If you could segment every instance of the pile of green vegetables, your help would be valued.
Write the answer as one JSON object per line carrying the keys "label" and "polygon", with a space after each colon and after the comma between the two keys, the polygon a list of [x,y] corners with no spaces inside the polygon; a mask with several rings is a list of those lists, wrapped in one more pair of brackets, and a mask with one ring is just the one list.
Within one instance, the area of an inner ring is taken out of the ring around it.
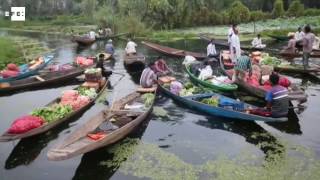
{"label": "pile of green vegetables", "polygon": [[201,100],[201,103],[203,103],[211,106],[218,107],[219,103],[219,97],[212,97],[210,98],[206,98]]}
{"label": "pile of green vegetables", "polygon": [[147,93],[142,95],[142,100],[143,100],[146,107],[150,107],[153,103],[155,98],[155,95],[152,93]]}
{"label": "pile of green vegetables", "polygon": [[184,86],[184,88],[180,91],[179,95],[182,96],[191,96],[191,95],[204,93],[204,90],[199,87],[195,86],[190,82],[187,82]]}
{"label": "pile of green vegetables", "polygon": [[263,54],[262,55],[262,60],[260,62],[261,65],[266,65],[275,66],[279,66],[281,64],[281,60],[275,57],[268,56],[270,55],[266,53],[265,53]]}
{"label": "pile of green vegetables", "polygon": [[95,89],[94,88],[80,87],[76,90],[80,93],[78,94],[89,97],[91,99],[93,99],[97,97],[97,94]]}
{"label": "pile of green vegetables", "polygon": [[48,107],[40,108],[35,110],[31,112],[31,115],[35,116],[40,117],[47,122],[50,123],[63,118],[65,117],[73,111],[71,106],[70,105],[66,105],[56,104],[55,105]]}

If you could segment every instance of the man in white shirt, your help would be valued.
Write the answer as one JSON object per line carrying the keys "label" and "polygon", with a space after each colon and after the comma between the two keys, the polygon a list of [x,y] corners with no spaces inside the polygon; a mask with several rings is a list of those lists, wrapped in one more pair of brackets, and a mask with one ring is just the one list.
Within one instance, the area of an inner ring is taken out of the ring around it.
{"label": "man in white shirt", "polygon": [[230,54],[232,62],[236,63],[237,59],[241,56],[241,49],[240,40],[238,34],[238,30],[236,29],[235,28],[234,33],[231,38],[231,49]]}
{"label": "man in white shirt", "polygon": [[301,41],[303,38],[305,34],[302,30],[302,29],[303,28],[299,27],[297,32],[295,34],[295,40],[297,41]]}
{"label": "man in white shirt", "polygon": [[217,53],[214,42],[214,38],[213,40],[212,38],[207,47],[207,57],[214,58],[212,57],[217,57]]}
{"label": "man in white shirt", "polygon": [[95,40],[95,38],[96,34],[95,34],[94,30],[91,30],[89,33],[89,38],[93,40]]}
{"label": "man in white shirt", "polygon": [[234,33],[234,30],[237,29],[237,26],[238,25],[234,24],[229,28],[227,37],[229,45],[231,42],[231,38]]}
{"label": "man in white shirt", "polygon": [[129,39],[125,49],[127,55],[131,55],[136,54],[136,50],[137,44],[130,39]]}
{"label": "man in white shirt", "polygon": [[252,47],[257,48],[265,48],[266,46],[267,45],[263,44],[262,43],[261,35],[259,34],[258,33],[257,37],[254,38],[252,42]]}

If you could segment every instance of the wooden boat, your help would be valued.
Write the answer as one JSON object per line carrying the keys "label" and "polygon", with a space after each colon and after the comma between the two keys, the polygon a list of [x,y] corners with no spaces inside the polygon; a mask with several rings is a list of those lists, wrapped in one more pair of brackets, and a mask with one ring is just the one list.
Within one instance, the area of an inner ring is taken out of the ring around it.
{"label": "wooden boat", "polygon": [[201,80],[197,77],[190,71],[190,67],[186,65],[185,68],[185,70],[189,76],[190,80],[195,83],[200,84],[200,85],[215,91],[219,91],[228,92],[237,90],[238,86],[235,84],[230,84],[224,83],[220,85],[215,85],[210,82],[205,81]]}
{"label": "wooden boat", "polygon": [[[263,86],[254,86],[249,84],[242,80],[236,80],[236,82],[235,83],[240,87],[245,90],[249,93],[257,97],[262,98],[264,99],[267,92],[267,90],[265,90]],[[297,86],[293,84],[291,84],[289,92],[289,100],[296,100],[302,102],[300,103],[308,101],[307,100],[307,96],[303,90],[302,90]],[[227,75],[231,80],[234,72],[234,69],[227,69],[224,62],[223,56],[220,56],[220,64],[221,68],[225,75]]]}
{"label": "wooden boat", "polygon": [[44,63],[40,64],[36,69],[32,70],[31,71],[28,67],[28,64],[26,64],[19,66],[19,68],[21,72],[22,73],[17,76],[8,78],[4,78],[0,77],[0,83],[9,82],[11,82],[20,79],[26,78],[30,76],[32,76],[38,74],[38,71],[42,69],[46,66],[52,61],[54,56],[52,55],[45,55],[47,56],[43,56]]}
{"label": "wooden boat", "polygon": [[73,36],[72,39],[72,41],[78,43],[80,45],[87,46],[93,44],[95,41],[95,39],[91,39],[87,37],[81,36]]}
{"label": "wooden boat", "polygon": [[75,66],[75,68],[68,70],[53,72],[49,72],[41,75],[29,77],[29,78],[14,81],[6,83],[8,85],[4,87],[0,87],[0,94],[3,93],[10,93],[15,91],[22,90],[30,88],[43,87],[51,84],[65,82],[69,80],[73,79],[80,75],[84,72],[84,68],[76,68]]}
{"label": "wooden boat", "polygon": [[[284,117],[285,118],[276,118],[260,116],[251,114],[247,114],[246,112],[233,110],[234,109],[229,109],[220,107],[216,107],[205,104],[200,102],[201,100],[205,98],[209,98],[213,96],[219,97],[219,99],[225,99],[230,102],[234,102],[239,103],[237,100],[230,98],[224,96],[216,93],[209,93],[183,97],[176,95],[172,93],[162,85],[158,85],[159,90],[169,97],[173,99],[175,101],[184,105],[193,110],[196,110],[209,115],[214,116],[222,117],[226,118],[230,118],[234,120],[254,121],[275,122],[280,122],[287,121],[288,118]],[[250,106],[253,109],[258,108],[254,106],[244,103],[244,110],[249,109]]]}
{"label": "wooden boat", "polygon": [[188,55],[192,56],[199,60],[207,58],[206,54],[202,53],[191,52],[189,51],[181,50],[165,46],[164,46],[157,44],[149,42],[143,41],[142,40],[142,44],[143,44],[152,49],[164,54],[175,57],[183,58],[187,55]]}
{"label": "wooden boat", "polygon": [[[284,51],[282,51],[278,54],[281,56],[285,58],[295,58],[302,57],[303,55],[303,53],[301,52],[293,54],[292,53],[288,53]],[[310,57],[313,58],[320,58],[320,51],[313,51],[312,53],[311,51]]]}
{"label": "wooden boat", "polygon": [[289,39],[289,37],[284,35],[283,36],[279,35],[266,35],[278,41],[288,41]]}
{"label": "wooden boat", "polygon": [[124,57],[123,61],[125,66],[139,66],[144,67],[146,62],[146,57],[142,54],[137,54],[129,55],[125,54]]}
{"label": "wooden boat", "polygon": [[[92,118],[83,125],[77,129],[58,145],[48,151],[47,156],[49,160],[57,161],[71,158],[94,150],[115,143],[124,138],[143,122],[148,116],[152,112],[153,104],[145,109],[139,108],[135,110],[125,110],[125,106],[128,104],[137,103],[141,103],[142,101],[141,97],[142,93],[134,92],[117,101],[113,104],[112,108],[101,112]],[[106,136],[98,140],[93,140],[87,136],[92,133],[104,133]],[[119,128],[111,130],[104,130],[99,128],[100,126],[116,125]]]}
{"label": "wooden boat", "polygon": [[107,36],[96,36],[96,40],[108,40],[114,38],[118,38],[118,37],[127,35],[130,33],[118,33],[120,34],[116,34]]}
{"label": "wooden boat", "polygon": [[[229,48],[229,45],[227,41],[226,40],[222,40],[216,39],[214,40],[214,44],[215,44],[222,47],[227,48]],[[266,48],[258,48],[247,46],[243,46],[242,44],[241,48],[242,50],[251,51],[262,51]],[[199,35],[200,39],[202,39],[208,42],[211,41],[212,38],[209,37],[204,35]]]}
{"label": "wooden boat", "polygon": [[[67,121],[73,117],[81,113],[82,113],[91,107],[91,105],[93,105],[95,101],[103,92],[106,88],[107,84],[106,82],[99,90],[97,97],[93,99],[86,105],[80,108],[79,110],[75,111],[74,111],[65,117],[63,118],[50,123],[46,123],[39,127],[31,130],[25,133],[21,134],[13,134],[7,133],[7,132],[0,136],[0,142],[4,142],[11,141],[18,139],[26,138],[29,137],[43,133],[61,124],[62,123]],[[48,107],[60,101],[60,97],[57,98],[45,106]]]}

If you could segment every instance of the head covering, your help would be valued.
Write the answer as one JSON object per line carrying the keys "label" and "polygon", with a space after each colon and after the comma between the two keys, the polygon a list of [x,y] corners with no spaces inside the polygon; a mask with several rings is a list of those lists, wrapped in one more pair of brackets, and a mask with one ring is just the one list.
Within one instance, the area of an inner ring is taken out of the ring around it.
{"label": "head covering", "polygon": [[111,43],[113,42],[112,39],[110,39],[106,42]]}

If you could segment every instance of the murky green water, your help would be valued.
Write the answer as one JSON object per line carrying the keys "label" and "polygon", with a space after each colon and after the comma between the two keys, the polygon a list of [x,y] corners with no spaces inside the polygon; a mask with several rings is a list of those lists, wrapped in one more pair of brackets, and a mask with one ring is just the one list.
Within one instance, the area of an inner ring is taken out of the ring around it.
{"label": "murky green water", "polygon": [[[44,134],[24,140],[5,143],[0,144],[0,177],[5,180],[18,179],[42,180],[47,179],[141,179],[296,179],[319,179],[320,133],[318,126],[320,113],[319,108],[320,104],[319,95],[320,85],[308,83],[308,80],[294,77],[295,82],[302,83],[307,86],[307,93],[309,97],[306,110],[300,114],[291,118],[289,122],[273,124],[231,121],[227,119],[205,116],[176,104],[165,97],[160,97],[155,106],[164,108],[168,112],[168,116],[160,117],[153,115],[136,131],[128,138],[108,148],[104,148],[69,160],[58,162],[47,161],[46,153],[53,145],[62,140],[72,131],[106,106],[99,102],[81,115]],[[72,88],[77,85],[62,84],[46,89],[23,92],[9,96],[0,97],[0,132],[4,132],[15,118],[30,112],[35,108],[42,106],[61,94],[63,90]],[[62,63],[71,62],[76,55],[93,55],[103,50],[104,42],[99,42],[87,48],[79,48],[64,37],[33,34],[24,34],[23,35],[38,38],[51,48],[56,49],[56,61]],[[134,76],[128,74],[123,66],[122,55],[125,42],[115,40],[116,52],[116,62],[111,66],[115,73],[111,78],[111,82],[114,87],[114,91],[109,91],[106,95],[109,101],[122,97],[134,90],[138,79]],[[167,44],[173,47],[198,51],[204,51],[206,42],[198,41],[180,41]],[[180,59],[167,58],[168,64],[177,72],[183,73]],[[158,54],[139,45],[139,50],[146,54],[149,59],[154,59]],[[1,35],[7,35],[3,31]]]}

